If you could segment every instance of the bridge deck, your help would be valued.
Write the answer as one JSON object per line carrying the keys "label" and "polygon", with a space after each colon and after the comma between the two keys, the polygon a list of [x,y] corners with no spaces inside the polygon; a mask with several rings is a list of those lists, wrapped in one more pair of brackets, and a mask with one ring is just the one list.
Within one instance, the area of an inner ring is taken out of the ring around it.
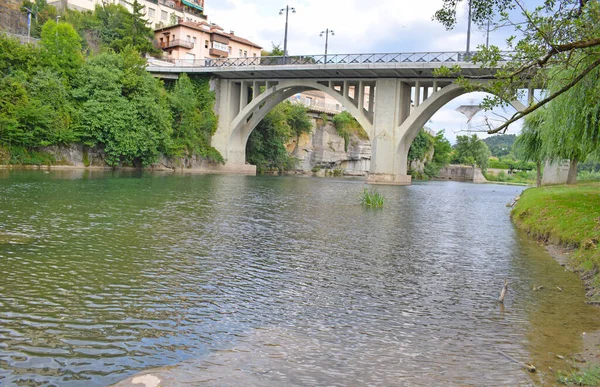
{"label": "bridge deck", "polygon": [[150,62],[147,68],[151,73],[163,76],[176,73],[208,74],[223,78],[242,79],[271,79],[336,78],[434,78],[433,71],[442,66],[450,67],[454,65],[460,65],[462,75],[484,79],[491,79],[498,68],[483,68],[468,61],[468,55],[459,51],[449,53],[414,53],[392,54],[345,54],[287,57],[226,58],[216,59],[162,61],[156,60]]}

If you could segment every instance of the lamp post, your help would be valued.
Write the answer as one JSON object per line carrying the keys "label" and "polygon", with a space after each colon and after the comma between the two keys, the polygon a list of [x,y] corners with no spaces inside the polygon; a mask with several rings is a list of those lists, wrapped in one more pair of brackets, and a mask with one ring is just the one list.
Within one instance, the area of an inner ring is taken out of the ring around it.
{"label": "lamp post", "polygon": [[327,29],[325,31],[321,31],[320,36],[321,38],[325,33],[325,50],[324,63],[327,64],[327,60],[328,44],[328,39],[329,35],[334,36],[335,36],[335,34],[333,30]]}
{"label": "lamp post", "polygon": [[27,10],[28,14],[28,20],[27,24],[28,28],[27,38],[28,42],[30,42],[30,38],[31,20],[31,16],[33,12],[32,10],[26,7],[22,7]]}
{"label": "lamp post", "polygon": [[467,57],[469,56],[470,46],[471,23],[472,13],[472,4],[471,0],[469,0],[468,5],[468,25],[467,34],[466,53]]}
{"label": "lamp post", "polygon": [[295,13],[296,11],[294,7],[290,7],[289,5],[286,5],[286,7],[281,9],[279,13],[281,16],[285,10],[285,17],[286,19],[285,24],[284,45],[283,53],[284,59],[284,63],[285,65],[285,60],[287,56],[287,45],[288,25],[288,20],[289,12]]}

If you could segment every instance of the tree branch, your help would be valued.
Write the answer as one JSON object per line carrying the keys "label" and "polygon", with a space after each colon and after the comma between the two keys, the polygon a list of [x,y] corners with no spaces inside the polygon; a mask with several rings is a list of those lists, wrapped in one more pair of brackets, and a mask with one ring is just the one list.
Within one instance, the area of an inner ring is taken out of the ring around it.
{"label": "tree branch", "polygon": [[537,103],[529,106],[525,110],[518,112],[514,115],[506,122],[500,126],[494,129],[489,130],[487,134],[492,134],[497,133],[507,128],[511,124],[515,122],[521,118],[543,106],[554,99],[567,91],[575,85],[584,78],[587,74],[600,65],[600,59],[598,59],[589,66],[584,70],[568,84],[564,86],[556,92],[550,95],[544,99]]}

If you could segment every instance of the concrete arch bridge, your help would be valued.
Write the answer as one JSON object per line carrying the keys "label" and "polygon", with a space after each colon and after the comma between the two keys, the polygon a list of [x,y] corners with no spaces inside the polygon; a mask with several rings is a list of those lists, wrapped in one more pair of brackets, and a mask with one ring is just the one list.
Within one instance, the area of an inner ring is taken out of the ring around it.
{"label": "concrete arch bridge", "polygon": [[[407,173],[407,158],[410,145],[422,127],[444,105],[467,91],[452,78],[435,78],[432,71],[441,66],[459,64],[463,75],[477,76],[483,82],[492,78],[496,69],[479,67],[467,61],[465,52],[439,53],[369,54],[287,57],[233,58],[170,62],[152,62],[147,70],[159,77],[172,78],[181,73],[211,75],[216,93],[215,111],[219,117],[219,126],[212,139],[212,145],[221,152],[229,169],[248,174],[256,173],[255,167],[246,164],[246,143],[252,131],[271,109],[291,96],[307,90],[316,90],[324,92],[336,99],[348,112],[352,114],[366,131],[372,144],[371,168],[367,177],[367,183],[380,184],[409,185],[412,179]],[[510,103],[517,111],[526,108],[520,101],[514,101]],[[533,94],[530,89],[530,101]]]}

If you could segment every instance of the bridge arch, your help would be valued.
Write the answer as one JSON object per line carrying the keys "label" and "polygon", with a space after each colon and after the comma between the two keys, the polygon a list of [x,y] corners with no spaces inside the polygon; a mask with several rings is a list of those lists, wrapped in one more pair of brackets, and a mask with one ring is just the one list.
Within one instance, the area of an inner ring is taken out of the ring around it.
{"label": "bridge arch", "polygon": [[[406,173],[408,152],[412,143],[420,130],[441,108],[454,99],[464,94],[471,92],[459,84],[453,83],[435,92],[428,98],[411,112],[410,116],[399,126],[397,132],[402,134],[397,149],[397,162],[396,169],[402,173]],[[519,112],[523,110],[527,107],[519,101],[515,100],[508,103]]]}
{"label": "bridge arch", "polygon": [[221,126],[221,118],[219,128],[213,139],[220,137],[223,145],[219,146],[218,139],[214,145],[222,154],[228,162],[239,164],[245,163],[245,150],[249,136],[263,118],[277,105],[295,94],[310,90],[315,90],[323,92],[329,95],[339,102],[362,126],[372,141],[373,135],[372,112],[371,114],[359,104],[359,99],[355,88],[354,99],[348,95],[346,83],[340,91],[332,87],[332,82],[309,79],[295,79],[293,80],[280,80],[274,85],[265,88],[263,92],[259,94],[251,90],[255,97],[248,102],[240,105],[241,109],[231,119],[228,125]]}
{"label": "bridge arch", "polygon": [[277,105],[295,94],[310,90],[315,90],[323,92],[329,95],[338,101],[351,115],[355,117],[368,134],[371,141],[372,137],[372,124],[368,117],[363,113],[351,102],[344,96],[337,91],[316,81],[310,80],[297,80],[293,81],[283,81],[267,90],[254,99],[245,107],[240,112],[231,123],[231,139],[239,138],[245,145],[251,133],[262,119]]}

